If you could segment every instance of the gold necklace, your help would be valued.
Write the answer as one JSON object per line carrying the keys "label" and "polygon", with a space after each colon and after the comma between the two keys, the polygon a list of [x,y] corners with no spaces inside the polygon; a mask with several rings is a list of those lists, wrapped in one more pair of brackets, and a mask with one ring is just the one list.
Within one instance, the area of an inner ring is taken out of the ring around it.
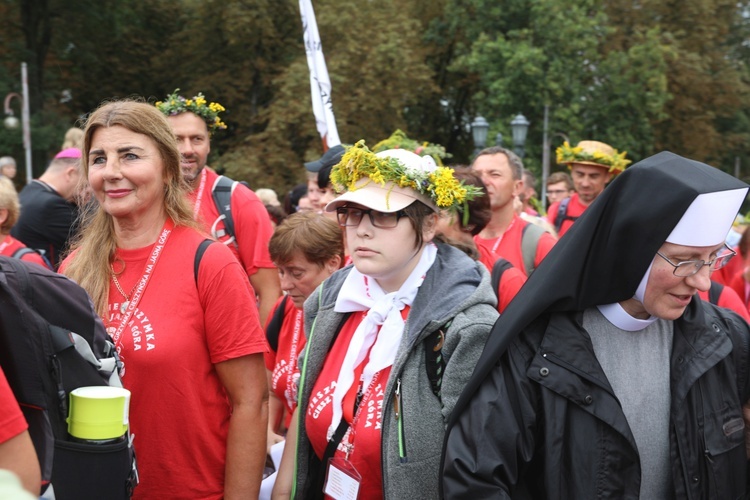
{"label": "gold necklace", "polygon": [[125,294],[125,293],[118,280],[114,271],[114,268],[111,264],[111,276],[114,283],[116,287],[119,292],[126,300],[121,304],[120,309],[121,314],[124,314],[130,302],[130,298],[133,294],[137,286],[138,282],[136,282],[129,295]]}

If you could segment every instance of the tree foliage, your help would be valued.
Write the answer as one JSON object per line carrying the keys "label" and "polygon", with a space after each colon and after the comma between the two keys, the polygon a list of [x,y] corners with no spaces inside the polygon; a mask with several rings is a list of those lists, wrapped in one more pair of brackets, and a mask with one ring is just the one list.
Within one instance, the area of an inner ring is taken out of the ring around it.
{"label": "tree foliage", "polygon": [[[404,114],[432,85],[432,72],[425,62],[418,23],[411,18],[393,15],[399,4],[395,1],[357,3],[341,0],[333,0],[321,6],[316,15],[333,90],[332,97],[339,135],[344,143],[352,144],[363,137],[370,144],[388,136],[397,128],[406,128]],[[301,22],[297,16],[297,55],[273,82],[274,98],[260,116],[268,124],[263,131],[248,136],[245,143],[223,157],[228,171],[238,177],[245,173],[252,186],[290,184],[304,180],[303,161],[315,159],[322,154],[322,145],[313,120],[307,63],[301,40]]]}
{"label": "tree foliage", "polygon": [[[546,104],[550,107],[550,133],[568,137],[572,140],[598,139],[641,156],[652,152],[653,123],[663,117],[662,109],[668,98],[665,57],[669,53],[656,31],[638,31],[628,38],[628,44],[617,45],[608,43],[616,29],[609,22],[600,2],[594,0],[578,1],[541,0],[526,4],[527,14],[516,12],[514,17],[527,20],[526,24],[499,23],[510,26],[506,32],[481,33],[466,54],[456,64],[481,75],[482,89],[474,95],[481,104],[480,110],[491,122],[499,123],[499,130],[509,137],[511,117],[521,111],[535,126],[530,131],[527,149],[533,167],[541,156],[543,110]],[[498,11],[499,16],[510,16],[515,14]]]}
{"label": "tree foliage", "polygon": [[[362,138],[373,144],[400,127],[411,137],[446,145],[456,163],[468,163],[473,147],[469,124],[480,113],[492,123],[490,138],[499,132],[510,139],[510,119],[520,111],[531,121],[525,163],[537,171],[541,158],[544,106],[549,106],[552,149],[566,136],[574,142],[588,138],[607,142],[638,160],[664,148],[732,171],[738,161],[748,173],[750,130],[748,80],[750,1],[718,0],[576,0],[392,0],[370,1],[318,0],[314,4],[333,89],[332,98],[340,136],[346,144]],[[224,118],[230,129],[213,137],[211,164],[258,187],[271,186],[283,193],[305,177],[301,164],[323,153],[311,110],[309,84],[297,1],[287,0],[0,0],[0,17],[8,21],[0,34],[0,93],[20,92],[20,61],[29,63],[35,175],[59,146],[64,131],[105,100],[139,95],[152,102],[178,88],[190,95],[200,92],[228,108]],[[0,153],[23,158],[20,131],[0,130]]]}

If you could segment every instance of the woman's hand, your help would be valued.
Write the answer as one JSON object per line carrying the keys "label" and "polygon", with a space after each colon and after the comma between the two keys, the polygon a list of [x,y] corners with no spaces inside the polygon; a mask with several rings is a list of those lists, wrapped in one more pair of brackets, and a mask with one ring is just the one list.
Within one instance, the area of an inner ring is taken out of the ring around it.
{"label": "woman's hand", "polygon": [[270,454],[272,446],[280,442],[284,441],[284,437],[269,430],[267,436],[267,454]]}

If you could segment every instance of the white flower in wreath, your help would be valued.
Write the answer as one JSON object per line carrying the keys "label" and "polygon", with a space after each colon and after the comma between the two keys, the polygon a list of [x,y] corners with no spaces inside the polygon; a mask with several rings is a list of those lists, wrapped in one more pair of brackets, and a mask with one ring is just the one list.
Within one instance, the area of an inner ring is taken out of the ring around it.
{"label": "white flower in wreath", "polygon": [[377,153],[376,156],[396,159],[404,168],[404,175],[415,182],[417,191],[424,194],[429,183],[429,175],[437,169],[437,165],[434,159],[430,155],[420,156],[410,151],[403,149],[392,149]]}

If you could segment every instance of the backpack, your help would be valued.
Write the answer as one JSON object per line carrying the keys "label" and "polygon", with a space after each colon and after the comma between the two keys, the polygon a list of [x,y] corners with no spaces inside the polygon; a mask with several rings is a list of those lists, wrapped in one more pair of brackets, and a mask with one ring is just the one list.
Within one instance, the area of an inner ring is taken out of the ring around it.
{"label": "backpack", "polygon": [[533,223],[529,222],[524,227],[522,231],[522,237],[521,246],[524,265],[527,277],[529,276],[535,271],[535,261],[536,253],[539,241],[542,235],[547,232],[544,228]]}
{"label": "backpack", "polygon": [[23,256],[32,253],[39,253],[34,250],[28,247],[21,247],[14,252],[11,257],[17,259],[21,260]]}
{"label": "backpack", "polygon": [[231,196],[238,185],[241,184],[249,188],[249,185],[244,181],[238,182],[222,175],[217,178],[212,189],[212,198],[220,215],[219,220],[224,219],[225,232],[218,232],[214,236],[218,239],[225,235],[229,235],[229,240],[223,243],[237,245],[235,235],[234,223],[231,208]]}
{"label": "backpack", "polygon": [[132,442],[128,437],[112,444],[92,444],[77,442],[67,433],[68,397],[73,389],[85,386],[121,386],[119,375],[120,363],[111,340],[87,293],[73,281],[52,271],[5,256],[0,256],[0,365],[29,425],[29,431],[39,459],[42,476],[42,487],[46,490],[51,481],[55,497],[59,500],[90,498],[127,499],[138,482]]}
{"label": "backpack", "polygon": [[499,296],[499,287],[502,276],[505,271],[513,266],[510,262],[503,258],[498,258],[495,262],[492,269],[491,274],[491,282],[494,293]]}
{"label": "backpack", "polygon": [[21,247],[14,252],[11,257],[17,259],[22,260],[23,256],[31,253],[35,253],[39,255],[45,262],[49,269],[53,269],[52,265],[45,255],[38,251],[34,249],[27,247]]}
{"label": "backpack", "polygon": [[561,201],[558,207],[558,211],[555,219],[554,226],[557,233],[559,234],[562,225],[565,220],[575,221],[579,217],[568,216],[567,213],[568,206],[571,199],[570,197],[567,197]]}
{"label": "backpack", "polygon": [[284,313],[289,296],[285,295],[275,310],[273,315],[266,328],[266,335],[269,346],[275,353],[278,349],[278,343],[280,331],[283,323]]}
{"label": "backpack", "polygon": [[708,292],[708,296],[709,302],[713,304],[719,306],[718,302],[721,295],[723,291],[724,285],[714,281],[710,281],[710,287]]}

